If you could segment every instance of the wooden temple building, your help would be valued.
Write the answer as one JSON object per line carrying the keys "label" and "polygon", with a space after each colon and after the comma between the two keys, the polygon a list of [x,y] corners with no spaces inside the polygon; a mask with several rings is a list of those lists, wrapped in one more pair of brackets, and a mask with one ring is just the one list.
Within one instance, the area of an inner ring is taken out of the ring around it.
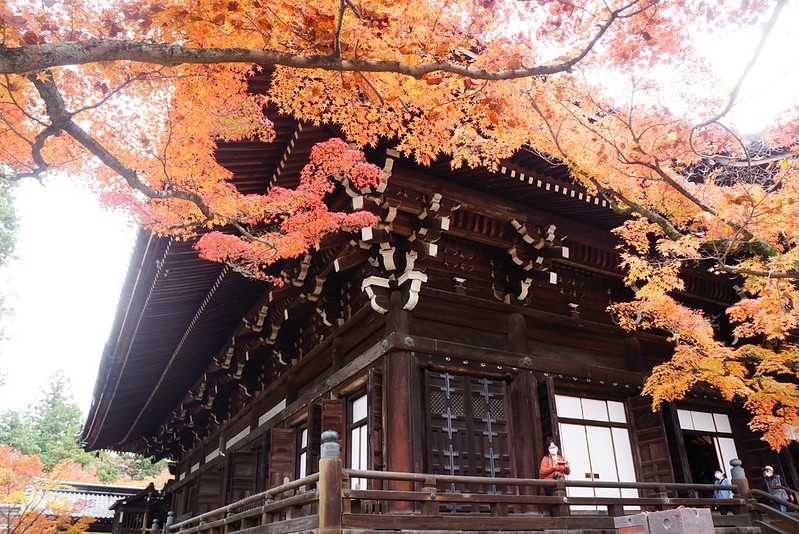
{"label": "wooden temple building", "polygon": [[[175,461],[166,500],[179,529],[209,521],[209,532],[230,532],[259,525],[274,534],[315,528],[323,506],[312,484],[318,483],[322,431],[336,430],[341,446],[344,529],[475,530],[475,524],[449,516],[483,514],[496,523],[479,523],[481,530],[607,527],[610,514],[702,503],[716,467],[730,473],[730,460],[741,459],[751,489],[760,487],[760,467],[769,463],[795,488],[799,483],[797,445],[777,454],[748,429],[746,412],[703,390],[654,414],[640,392],[646,373],[673,350],[662,335],[621,331],[606,310],[609,304],[627,299],[612,229],[623,221],[606,203],[572,182],[565,169],[523,151],[493,172],[483,169],[452,170],[447,160],[423,168],[385,148],[367,150],[368,159],[385,170],[379,190],[361,191],[343,182],[328,199],[336,210],[367,209],[378,215],[381,224],[355,234],[329,237],[312,253],[274,267],[286,284],[279,288],[245,278],[228,267],[199,259],[191,243],[139,234],[113,328],[102,359],[91,409],[82,436],[86,449],[126,450]],[[313,145],[335,133],[271,113],[278,134],[274,143],[231,143],[218,146],[218,161],[233,172],[235,185],[245,194],[294,185]],[[688,274],[684,299],[717,315],[734,297],[731,280],[698,272]],[[538,465],[552,438],[571,464],[571,473],[552,496],[538,479]],[[741,515],[716,516],[717,523],[734,525]],[[512,488],[497,479],[523,479]],[[382,479],[371,471],[392,472]]]}

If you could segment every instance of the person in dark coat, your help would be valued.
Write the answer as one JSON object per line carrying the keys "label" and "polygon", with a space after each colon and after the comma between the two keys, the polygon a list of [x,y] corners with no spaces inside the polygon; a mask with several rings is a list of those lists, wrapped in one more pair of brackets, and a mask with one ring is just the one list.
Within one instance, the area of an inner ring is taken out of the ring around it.
{"label": "person in dark coat", "polygon": [[[788,493],[782,486],[784,485],[781,477],[779,474],[775,474],[772,466],[766,465],[763,469],[763,479],[764,491],[773,496],[788,501]],[[787,508],[785,505],[778,503],[772,503],[776,508],[783,512],[787,512]]]}

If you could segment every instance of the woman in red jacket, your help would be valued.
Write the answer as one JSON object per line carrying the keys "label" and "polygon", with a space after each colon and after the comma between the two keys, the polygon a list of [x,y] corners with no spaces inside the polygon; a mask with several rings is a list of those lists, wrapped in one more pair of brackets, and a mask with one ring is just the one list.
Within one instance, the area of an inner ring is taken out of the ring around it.
{"label": "woman in red jacket", "polygon": [[[570,468],[568,463],[563,456],[560,456],[558,446],[551,440],[548,447],[548,454],[541,459],[539,470],[539,477],[542,479],[553,479],[555,480],[565,478],[566,475],[570,474]],[[554,495],[554,488],[548,485],[545,489],[545,495]]]}

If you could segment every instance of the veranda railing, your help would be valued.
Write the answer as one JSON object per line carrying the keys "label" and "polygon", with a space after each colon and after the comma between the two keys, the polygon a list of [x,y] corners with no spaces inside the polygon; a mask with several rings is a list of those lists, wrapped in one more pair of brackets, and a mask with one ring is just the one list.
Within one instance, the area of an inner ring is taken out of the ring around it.
{"label": "veranda railing", "polygon": [[[527,530],[577,528],[612,528],[612,516],[644,510],[660,510],[682,506],[701,507],[731,506],[738,516],[726,520],[749,519],[748,513],[764,512],[752,498],[740,461],[734,460],[731,485],[526,479],[459,476],[343,469],[338,436],[333,432],[324,432],[318,473],[274,488],[200,515],[166,526],[164,534],[228,534],[242,532],[265,534],[286,534],[316,529],[322,534],[338,534],[347,529],[392,530]],[[638,497],[580,497],[568,495],[568,488],[610,488],[620,490],[637,490]],[[719,489],[733,491],[731,499],[716,499],[702,495]],[[602,512],[574,511],[575,506],[603,507]],[[541,495],[543,488],[551,488],[551,495]],[[360,489],[367,480],[367,489]]]}

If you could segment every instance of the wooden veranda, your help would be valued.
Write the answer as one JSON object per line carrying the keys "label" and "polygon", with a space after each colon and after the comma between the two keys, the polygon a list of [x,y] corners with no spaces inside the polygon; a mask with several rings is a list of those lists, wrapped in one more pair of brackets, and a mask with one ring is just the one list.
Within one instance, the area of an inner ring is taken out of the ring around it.
{"label": "wooden veranda", "polygon": [[[750,490],[740,462],[734,464],[732,485],[558,480],[459,476],[343,469],[335,432],[326,432],[323,438],[319,472],[275,487],[214,510],[176,522],[172,515],[163,529],[163,534],[286,534],[311,531],[327,534],[356,531],[447,531],[451,532],[472,531],[612,531],[615,516],[681,507],[702,508],[730,507],[734,514],[714,516],[714,524],[719,527],[759,527],[762,532],[799,532],[799,507],[756,490]],[[577,497],[568,495],[568,489],[582,487],[635,490],[639,497]],[[731,499],[716,499],[702,495],[719,489],[733,491]],[[604,507],[603,512],[574,511],[576,507]],[[777,510],[779,503],[788,506],[788,514]],[[545,488],[551,489],[551,495],[538,494]],[[150,531],[159,532],[157,523]]]}

